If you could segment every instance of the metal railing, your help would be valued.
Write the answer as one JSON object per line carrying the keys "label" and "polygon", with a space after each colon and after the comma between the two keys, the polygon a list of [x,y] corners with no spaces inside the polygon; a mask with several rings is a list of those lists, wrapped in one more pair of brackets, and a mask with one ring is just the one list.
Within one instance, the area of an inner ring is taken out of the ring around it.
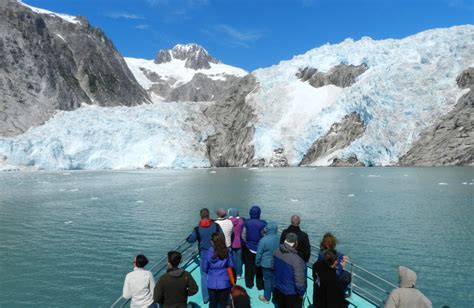
{"label": "metal railing", "polygon": [[[390,293],[394,288],[398,288],[398,286],[363,267],[358,265],[351,261],[346,262],[345,270],[351,275],[351,281],[348,292],[349,292],[349,299],[354,293],[377,306],[383,306],[385,300]],[[314,263],[318,258],[320,248],[315,246],[311,245],[311,259]]]}
{"label": "metal railing", "polygon": [[[183,240],[174,248],[170,250],[179,251],[182,255],[182,260],[183,268],[186,268],[189,264],[193,262],[194,258],[197,256],[198,252],[197,246],[189,243],[185,240]],[[165,272],[167,268],[167,255],[166,255],[160,259],[149,269],[155,278],[159,276]],[[124,307],[129,303],[131,299],[126,299],[121,296],[111,305],[112,308],[119,307]]]}

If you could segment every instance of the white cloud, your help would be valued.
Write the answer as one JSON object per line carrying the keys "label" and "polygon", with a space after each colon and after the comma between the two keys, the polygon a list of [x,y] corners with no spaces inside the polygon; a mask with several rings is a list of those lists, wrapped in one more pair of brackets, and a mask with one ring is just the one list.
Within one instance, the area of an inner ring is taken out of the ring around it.
{"label": "white cloud", "polygon": [[133,27],[136,29],[141,30],[146,30],[150,28],[150,25],[146,24],[139,24]]}
{"label": "white cloud", "polygon": [[113,12],[106,15],[111,18],[117,18],[115,19],[121,18],[135,20],[141,20],[145,19],[144,17],[139,15],[126,13],[120,12]]}
{"label": "white cloud", "polygon": [[250,47],[250,44],[258,40],[263,37],[263,32],[254,30],[245,31],[239,30],[226,24],[221,24],[214,27],[213,31],[203,31],[208,34],[214,34],[211,32],[216,32],[222,34],[226,36],[225,38],[227,42],[234,46],[238,46],[248,48]]}

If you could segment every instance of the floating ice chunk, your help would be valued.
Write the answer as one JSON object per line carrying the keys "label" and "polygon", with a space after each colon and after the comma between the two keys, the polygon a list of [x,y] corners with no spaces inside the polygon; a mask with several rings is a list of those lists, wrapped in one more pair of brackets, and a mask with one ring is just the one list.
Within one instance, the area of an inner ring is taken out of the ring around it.
{"label": "floating ice chunk", "polygon": [[69,189],[70,192],[76,192],[80,190],[76,188],[74,189]]}
{"label": "floating ice chunk", "polygon": [[145,202],[142,200],[137,200],[136,203],[137,203],[141,204]]}
{"label": "floating ice chunk", "polygon": [[67,176],[71,175],[71,173],[66,173],[68,172],[61,174]]}
{"label": "floating ice chunk", "polygon": [[293,202],[299,202],[299,199],[295,198],[290,198],[290,201]]}
{"label": "floating ice chunk", "polygon": [[248,181],[248,179],[244,179],[244,181]]}
{"label": "floating ice chunk", "polygon": [[449,183],[441,182],[439,183],[438,184],[438,185],[443,186],[449,185],[447,184]]}
{"label": "floating ice chunk", "polygon": [[407,177],[408,177],[408,174],[405,174],[402,176]]}
{"label": "floating ice chunk", "polygon": [[346,196],[350,197],[354,197],[356,195],[354,194],[349,194]]}
{"label": "floating ice chunk", "polygon": [[375,175],[371,174],[367,176],[373,178],[378,178],[382,176],[378,175]]}
{"label": "floating ice chunk", "polygon": [[260,168],[256,167],[252,167],[247,170],[257,170]]}
{"label": "floating ice chunk", "polygon": [[96,197],[91,197],[90,200],[97,200],[100,198]]}
{"label": "floating ice chunk", "polygon": [[62,192],[65,191],[67,190],[63,188],[62,188],[58,190]]}
{"label": "floating ice chunk", "polygon": [[465,182],[462,182],[462,185],[467,185],[469,183]]}
{"label": "floating ice chunk", "polygon": [[208,173],[214,174],[217,172],[214,170],[212,171],[211,171]]}
{"label": "floating ice chunk", "polygon": [[68,221],[64,222],[64,224],[71,224],[73,222],[71,221]]}

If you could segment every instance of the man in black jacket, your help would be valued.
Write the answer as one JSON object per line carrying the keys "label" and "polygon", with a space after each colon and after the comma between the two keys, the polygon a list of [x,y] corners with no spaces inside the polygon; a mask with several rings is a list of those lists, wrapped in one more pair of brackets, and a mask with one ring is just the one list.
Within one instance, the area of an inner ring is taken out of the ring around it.
{"label": "man in black jacket", "polygon": [[180,253],[176,251],[170,251],[168,254],[168,268],[166,273],[162,276],[160,278],[154,289],[154,302],[160,304],[160,307],[187,308],[187,300],[188,296],[192,296],[198,292],[198,287],[194,279],[191,274],[178,267],[182,257]]}
{"label": "man in black jacket", "polygon": [[292,233],[296,234],[298,238],[298,244],[297,248],[298,253],[306,264],[309,260],[311,255],[311,248],[309,240],[307,233],[302,231],[299,226],[301,221],[299,215],[293,215],[291,218],[291,225],[281,233],[280,243],[283,244],[287,234]]}

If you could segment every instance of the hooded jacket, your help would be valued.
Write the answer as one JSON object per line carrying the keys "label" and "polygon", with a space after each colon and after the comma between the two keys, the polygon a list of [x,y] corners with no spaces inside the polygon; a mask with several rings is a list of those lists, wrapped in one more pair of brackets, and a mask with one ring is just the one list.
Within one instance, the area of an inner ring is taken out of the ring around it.
{"label": "hooded jacket", "polygon": [[266,225],[266,222],[260,218],[261,210],[259,206],[252,206],[249,212],[250,218],[245,220],[244,225],[244,239],[246,247],[250,250],[256,253],[258,246],[259,241],[263,236],[262,232]]}
{"label": "hooded jacket", "polygon": [[275,253],[273,259],[273,265],[274,285],[277,290],[286,295],[296,295],[303,296],[306,291],[306,271],[305,264],[301,257],[297,253],[296,249],[285,243],[280,245],[280,248]]}
{"label": "hooded jacket", "polygon": [[244,225],[244,221],[242,217],[241,219],[237,210],[238,209],[232,208],[228,211],[229,220],[232,222],[233,226],[232,242],[231,247],[234,249],[240,249],[242,245],[242,233]]}
{"label": "hooded jacket", "polygon": [[[335,269],[330,266],[324,261],[318,260],[313,266],[312,270],[313,280],[315,284],[313,292],[313,302],[316,308],[340,308],[347,307],[347,303],[345,300],[344,288],[339,280]],[[317,285],[319,281],[319,287]]]}
{"label": "hooded jacket", "polygon": [[218,289],[218,290],[230,288],[231,284],[227,270],[228,267],[234,267],[233,259],[228,252],[228,254],[226,258],[222,260],[217,256],[214,255],[214,247],[211,247],[208,251],[206,259],[202,263],[202,268],[203,272],[207,273],[207,287],[210,289]]}
{"label": "hooded jacket", "polygon": [[296,226],[290,225],[287,229],[283,230],[283,231],[280,238],[281,245],[284,241],[286,237],[287,233],[293,233],[297,235],[298,239],[298,245],[296,249],[300,255],[306,263],[309,261],[311,254],[311,248],[309,239],[307,233],[306,233],[301,230],[299,226]]}
{"label": "hooded jacket", "polygon": [[199,242],[199,249],[201,253],[206,252],[211,246],[211,238],[213,233],[218,232],[222,234],[222,231],[218,224],[217,224],[210,219],[201,219],[197,227],[196,226],[186,240],[190,243],[197,241]]}
{"label": "hooded jacket", "polygon": [[268,268],[272,268],[272,261],[274,252],[279,249],[279,238],[277,234],[278,230],[277,224],[273,222],[269,222],[265,228],[267,234],[259,241],[256,257],[256,265],[261,267]]}
{"label": "hooded jacket", "polygon": [[399,288],[393,290],[390,294],[385,304],[385,308],[407,307],[418,308],[432,308],[432,302],[418,290],[415,287],[417,277],[416,273],[412,270],[403,266],[399,266]]}
{"label": "hooded jacket", "polygon": [[188,296],[192,296],[198,292],[198,286],[192,276],[187,272],[179,268],[167,269],[167,273],[160,277],[160,278],[154,289],[154,302],[159,304],[166,308],[187,308],[187,300]]}

